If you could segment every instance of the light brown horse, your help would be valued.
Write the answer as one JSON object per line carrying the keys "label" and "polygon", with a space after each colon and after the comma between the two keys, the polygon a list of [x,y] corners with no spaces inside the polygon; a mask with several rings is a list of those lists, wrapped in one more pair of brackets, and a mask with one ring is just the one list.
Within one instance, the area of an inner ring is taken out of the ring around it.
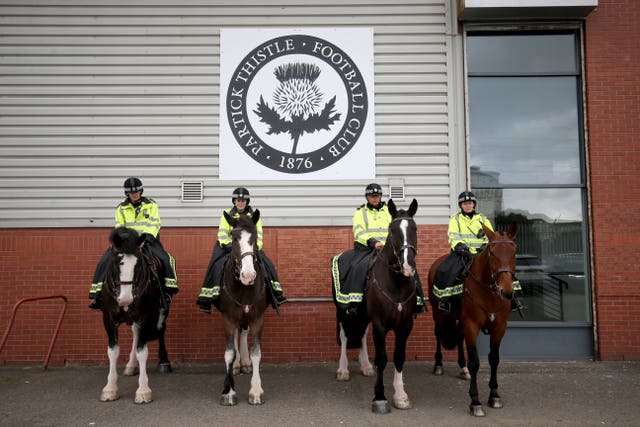
{"label": "light brown horse", "polygon": [[502,404],[498,391],[497,371],[499,363],[499,355],[500,345],[506,331],[513,294],[513,279],[515,271],[516,246],[514,240],[518,226],[513,222],[505,233],[492,231],[483,225],[483,229],[489,240],[487,247],[474,257],[464,282],[461,306],[452,309],[450,313],[444,313],[438,309],[432,290],[436,270],[446,255],[439,258],[430,268],[428,286],[434,321],[437,346],[434,373],[438,374],[441,366],[440,341],[448,350],[458,346],[460,367],[464,369],[464,358],[462,352],[462,341],[466,345],[470,378],[469,394],[471,398],[470,410],[472,415],[481,417],[486,415],[478,396],[477,383],[477,373],[479,369],[479,360],[477,346],[477,337],[481,330],[490,336],[489,362],[491,371],[489,384],[490,390],[488,405],[493,408],[501,408]]}
{"label": "light brown horse", "polygon": [[[225,406],[237,405],[234,376],[241,371],[245,373],[252,373],[248,402],[253,405],[263,404],[263,392],[259,370],[261,355],[260,344],[264,327],[264,314],[267,304],[263,267],[258,257],[257,248],[257,230],[255,225],[260,217],[260,212],[257,208],[250,217],[246,215],[235,218],[224,212],[225,219],[232,227],[232,248],[230,256],[225,264],[220,299],[220,310],[222,314],[226,343],[224,356],[226,375],[220,403]],[[250,351],[247,346],[247,339],[250,331],[252,340]]]}

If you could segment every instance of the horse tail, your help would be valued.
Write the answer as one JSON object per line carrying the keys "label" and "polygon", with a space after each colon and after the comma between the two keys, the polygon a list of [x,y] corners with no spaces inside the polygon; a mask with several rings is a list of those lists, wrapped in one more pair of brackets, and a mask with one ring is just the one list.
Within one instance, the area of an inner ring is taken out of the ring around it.
{"label": "horse tail", "polygon": [[441,321],[440,337],[442,346],[447,350],[451,350],[455,348],[459,340],[460,334],[461,333],[455,318],[449,315],[443,315]]}

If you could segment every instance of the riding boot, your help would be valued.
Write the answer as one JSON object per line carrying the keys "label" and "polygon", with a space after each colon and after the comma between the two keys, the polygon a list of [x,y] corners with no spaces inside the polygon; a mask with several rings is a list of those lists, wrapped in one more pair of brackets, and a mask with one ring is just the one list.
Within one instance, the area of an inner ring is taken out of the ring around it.
{"label": "riding boot", "polygon": [[101,311],[102,307],[102,303],[101,296],[100,294],[97,294],[88,307],[92,310],[97,311]]}
{"label": "riding boot", "polygon": [[423,290],[420,282],[417,282],[416,285],[417,299],[416,304],[414,310],[414,314],[419,314],[423,312],[423,310],[427,312],[429,311],[426,302],[429,301],[425,298]]}
{"label": "riding boot", "polygon": [[519,312],[521,318],[524,318],[522,311],[524,307],[520,298],[521,294],[520,292],[515,292],[512,299],[511,300],[511,311],[518,311],[518,314]]}
{"label": "riding boot", "polygon": [[[210,314],[212,310],[212,299],[206,299],[202,297],[199,297],[196,303],[199,307],[199,310],[207,314]],[[218,309],[219,307],[219,299],[218,297],[218,302],[216,306]]]}
{"label": "riding boot", "polygon": [[443,312],[448,313],[451,311],[451,304],[449,300],[449,297],[442,297],[438,302],[438,309]]}

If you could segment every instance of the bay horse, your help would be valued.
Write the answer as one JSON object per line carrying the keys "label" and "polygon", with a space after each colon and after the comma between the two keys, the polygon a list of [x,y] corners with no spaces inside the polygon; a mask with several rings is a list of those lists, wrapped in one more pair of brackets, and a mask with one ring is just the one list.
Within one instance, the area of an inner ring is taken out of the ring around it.
{"label": "bay horse", "polygon": [[403,385],[403,367],[406,355],[406,344],[413,327],[414,309],[417,300],[416,283],[416,265],[417,227],[413,218],[418,208],[418,202],[414,198],[408,210],[398,209],[391,198],[388,202],[388,208],[392,218],[384,247],[375,255],[367,282],[363,300],[355,316],[349,315],[337,304],[337,321],[341,351],[337,380],[349,380],[349,375],[346,351],[349,343],[349,348],[360,348],[360,365],[364,375],[372,375],[372,368],[366,350],[366,334],[371,323],[375,348],[375,356],[374,360],[376,379],[372,404],[372,412],[380,414],[388,413],[391,409],[384,392],[383,374],[388,360],[386,349],[386,334],[393,329],[395,336],[395,344],[393,360],[395,368],[393,383],[394,388],[393,405],[399,409],[409,409],[412,405]]}
{"label": "bay horse", "polygon": [[[503,406],[498,390],[497,371],[500,359],[499,354],[501,342],[506,332],[513,294],[513,278],[515,273],[516,245],[514,241],[517,231],[517,224],[512,223],[506,232],[493,231],[483,225],[483,229],[489,241],[485,249],[473,257],[463,284],[462,300],[460,306],[452,306],[451,312],[445,313],[438,309],[438,302],[433,293],[433,282],[437,268],[448,255],[440,256],[430,268],[428,281],[429,297],[432,308],[436,346],[434,374],[442,375],[442,364],[441,343],[447,349],[458,348],[458,363],[462,370],[460,375],[465,377],[468,372],[470,381],[469,394],[471,399],[470,410],[471,414],[477,417],[484,417],[486,413],[478,397],[477,374],[480,366],[477,345],[477,338],[480,331],[490,336],[490,350],[488,358],[490,366],[489,394],[488,405],[493,408],[499,408]],[[463,342],[467,349],[468,371],[466,371],[463,349]]]}
{"label": "bay horse", "polygon": [[148,385],[148,379],[146,368],[148,353],[147,343],[155,339],[159,339],[159,367],[161,372],[166,373],[172,371],[165,346],[164,337],[168,309],[162,309],[163,292],[159,277],[164,277],[164,273],[148,249],[144,247],[145,236],[138,234],[134,229],[119,227],[110,232],[111,258],[104,285],[101,292],[102,302],[103,324],[108,337],[109,370],[107,383],[101,393],[100,401],[111,401],[119,399],[117,364],[120,351],[118,340],[118,330],[122,322],[132,326],[133,341],[129,358],[123,374],[129,376],[139,373],[138,388],[135,393],[135,403],[147,403],[153,401],[152,392]]}
{"label": "bay horse", "polygon": [[[252,405],[259,405],[263,403],[263,392],[259,370],[261,355],[260,344],[264,326],[264,313],[267,306],[267,300],[264,268],[258,256],[256,224],[260,217],[260,212],[257,208],[251,216],[244,215],[234,218],[225,211],[223,214],[228,223],[233,227],[231,234],[232,240],[230,258],[225,262],[220,295],[220,310],[222,314],[226,344],[224,358],[226,373],[220,404],[224,406],[237,405],[234,376],[240,373],[252,373],[248,402]],[[248,349],[248,335],[251,331],[251,350]]]}

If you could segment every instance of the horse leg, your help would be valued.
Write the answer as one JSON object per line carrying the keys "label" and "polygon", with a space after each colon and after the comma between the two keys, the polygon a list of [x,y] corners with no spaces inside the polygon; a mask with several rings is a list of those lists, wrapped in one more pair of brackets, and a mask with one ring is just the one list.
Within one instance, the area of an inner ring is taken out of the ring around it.
{"label": "horse leg", "polygon": [[134,325],[132,325],[132,332],[133,340],[131,350],[129,356],[129,358],[124,370],[123,375],[128,376],[133,376],[139,373],[137,360],[136,355],[137,339],[138,335],[136,333],[136,329]]}
{"label": "horse leg", "polygon": [[249,404],[254,405],[260,405],[264,402],[262,401],[264,392],[261,385],[261,379],[259,369],[261,358],[261,352],[260,343],[264,324],[262,319],[259,319],[252,327],[253,331],[252,336],[252,344],[250,354],[250,358],[252,365],[252,370],[251,387],[249,393]]}
{"label": "horse leg", "polygon": [[223,391],[220,400],[220,404],[224,406],[232,406],[237,404],[237,399],[235,389],[234,391],[235,386],[233,374],[233,366],[236,356],[236,339],[237,329],[234,325],[230,325],[228,321],[225,320],[225,325],[226,347],[224,357],[226,372]]}
{"label": "horse leg", "polygon": [[484,417],[486,414],[478,398],[477,375],[479,368],[479,359],[476,345],[477,333],[476,331],[476,335],[465,337],[465,343],[467,347],[468,359],[468,366],[471,376],[469,389],[469,393],[471,400],[470,411],[473,416],[480,417]]}
{"label": "horse leg", "polygon": [[403,367],[406,357],[406,342],[413,325],[410,325],[402,330],[396,330],[395,333],[394,366],[395,367],[394,374],[393,384],[395,392],[393,399],[394,406],[398,409],[410,409],[412,406],[410,399],[404,389],[403,376]]}
{"label": "horse leg", "polygon": [[107,326],[107,321],[105,318],[105,328],[107,332],[109,344],[107,350],[109,361],[109,370],[107,382],[101,393],[100,400],[103,401],[113,401],[119,399],[119,394],[117,382],[118,377],[117,368],[117,363],[120,352],[120,347],[118,344],[118,326],[111,325]]}
{"label": "horse leg", "polygon": [[433,370],[433,374],[437,376],[442,376],[444,373],[442,361],[441,339],[440,337],[441,331],[438,323],[436,320],[436,324],[434,328],[434,333],[436,340],[436,350],[434,356],[435,361]]}
{"label": "horse leg", "polygon": [[367,347],[367,337],[369,326],[367,326],[363,335],[358,359],[360,364],[361,372],[363,376],[371,377],[375,375],[375,371],[369,359]]}
{"label": "horse leg", "polygon": [[390,406],[384,394],[384,385],[383,378],[384,370],[388,361],[387,357],[385,339],[386,341],[386,332],[381,325],[374,325],[373,330],[373,336],[375,348],[375,352],[374,365],[375,363],[377,377],[374,389],[374,398],[372,404],[372,412],[380,414],[388,413],[391,411]]}
{"label": "horse leg", "polygon": [[[248,347],[248,338],[250,327],[241,331],[240,335],[239,350],[240,358],[235,362],[238,363],[238,371],[247,374],[251,374],[253,369],[252,364],[252,360],[250,357]],[[234,375],[236,372],[236,367],[234,363]]]}
{"label": "horse leg", "polygon": [[489,407],[494,408],[502,408],[503,406],[501,399],[498,393],[497,371],[500,359],[499,353],[500,345],[500,340],[494,343],[492,338],[491,340],[489,356],[490,372],[490,379],[489,383],[490,389],[490,394],[488,402]]}
{"label": "horse leg", "polygon": [[458,376],[462,379],[469,380],[471,379],[464,352],[464,338],[462,334],[459,334],[458,341],[456,345],[458,354],[458,365],[460,369]]}
{"label": "horse leg", "polygon": [[168,353],[166,349],[164,336],[165,332],[164,328],[159,331],[158,338],[159,347],[158,350],[158,359],[159,357],[158,368],[159,372],[164,374],[172,372],[171,364],[168,358]]}
{"label": "horse leg", "polygon": [[340,332],[339,335],[341,345],[341,349],[338,369],[336,375],[336,379],[339,381],[350,381],[350,375],[348,367],[347,348],[347,338],[343,327],[340,322],[338,323]]}
{"label": "horse leg", "polygon": [[148,352],[147,339],[145,335],[146,331],[141,338],[141,328],[134,323],[134,341],[137,342],[136,355],[139,367],[138,388],[135,393],[135,403],[139,404],[151,402],[153,400],[152,391],[149,387],[146,366],[148,358]]}

